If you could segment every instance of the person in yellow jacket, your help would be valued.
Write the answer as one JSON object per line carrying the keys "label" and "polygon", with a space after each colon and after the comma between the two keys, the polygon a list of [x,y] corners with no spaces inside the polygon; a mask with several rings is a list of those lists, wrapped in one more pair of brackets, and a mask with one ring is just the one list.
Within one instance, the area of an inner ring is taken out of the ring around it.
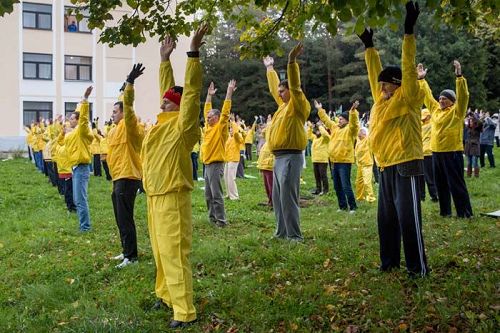
{"label": "person in yellow jacket", "polygon": [[108,150],[107,159],[113,182],[113,188],[111,197],[114,210],[115,220],[117,224],[121,241],[122,251],[120,255],[114,257],[113,259],[123,261],[115,268],[123,268],[137,261],[138,257],[136,228],[134,218],[134,204],[137,193],[141,185],[142,173],[142,167],[140,157],[141,146],[144,138],[144,133],[134,112],[133,105],[135,97],[134,82],[145,70],[140,63],[133,67],[127,78],[124,92],[123,101],[119,101],[114,104],[112,116],[113,122],[116,126],[108,133]]}
{"label": "person in yellow jacket", "polygon": [[217,90],[212,81],[208,89],[204,110],[205,126],[203,140],[201,147],[203,165],[205,165],[205,197],[209,213],[210,222],[221,228],[228,226],[225,213],[221,179],[224,173],[224,162],[226,159],[225,145],[229,135],[228,126],[232,95],[236,88],[236,80],[231,80],[228,85],[226,96],[221,112],[212,108],[212,98],[215,94]]}
{"label": "person in yellow jacket", "polygon": [[252,161],[252,148],[254,140],[256,126],[258,117],[256,116],[255,115],[255,120],[251,127],[249,126],[246,127],[246,131],[244,143],[245,143],[245,157],[247,161]]}
{"label": "person in yellow jacket", "polygon": [[106,180],[111,181],[112,179],[109,169],[109,166],[107,162],[108,146],[108,141],[107,134],[111,129],[111,127],[105,125],[104,129],[104,133],[102,133],[102,137],[100,141],[100,145],[99,147],[101,162],[102,165],[106,175]]}
{"label": "person in yellow jacket", "polygon": [[289,52],[287,71],[288,79],[280,82],[274,67],[274,59],[268,56],[262,60],[267,71],[268,86],[271,94],[278,106],[277,110],[273,116],[271,123],[268,127],[269,135],[267,142],[270,150],[275,155],[275,163],[273,171],[273,205],[276,221],[275,237],[296,241],[302,241],[303,237],[300,228],[300,209],[299,204],[300,178],[303,165],[303,156],[302,152],[306,146],[307,140],[304,125],[310,113],[310,105],[301,89],[299,66],[296,60],[299,55],[303,53],[303,46],[300,42]]}
{"label": "person in yellow jacket", "polygon": [[77,211],[77,209],[73,199],[72,169],[72,166],[69,157],[68,153],[64,144],[64,140],[65,134],[70,133],[73,129],[70,127],[64,127],[61,131],[58,137],[54,143],[55,148],[54,152],[55,152],[57,166],[58,180],[62,189],[62,193],[64,196],[65,201],[67,210],[71,213]]}
{"label": "person in yellow jacket", "polygon": [[102,135],[98,132],[100,132],[98,128],[98,119],[100,118],[96,118],[92,123],[92,130],[93,138],[92,142],[90,146],[90,150],[92,155],[93,169],[94,176],[96,176],[101,177],[102,175],[101,160],[100,155],[100,142],[102,138]]}
{"label": "person in yellow jacket", "polygon": [[402,237],[407,271],[410,277],[427,276],[428,270],[421,224],[422,220],[418,179],[423,173],[423,156],[421,132],[421,108],[424,97],[418,83],[415,59],[416,55],[416,39],[413,31],[419,14],[419,5],[409,1],[406,5],[406,13],[401,61],[403,67],[389,66],[383,69],[379,55],[373,44],[373,30],[367,29],[359,36],[365,46],[365,59],[371,91],[374,102],[371,110],[369,144],[380,169],[378,208],[377,217],[380,245],[381,271],[388,271],[400,268],[400,249]]}
{"label": "person in yellow jacket", "polygon": [[357,207],[350,180],[351,168],[354,161],[354,143],[359,130],[359,117],[357,109],[359,102],[355,101],[350,109],[349,113],[345,112],[338,117],[338,121],[331,120],[322,107],[321,103],[315,101],[315,106],[318,111],[318,115],[326,127],[330,129],[331,137],[328,150],[330,160],[333,164],[332,175],[334,187],[338,201],[339,211],[349,209],[350,213],[354,213]]}
{"label": "person in yellow jacket", "polygon": [[34,154],[35,164],[38,169],[41,173],[44,173],[43,150],[45,143],[43,140],[43,133],[44,131],[43,126],[43,122],[38,122],[31,125],[31,129],[33,137],[33,146],[32,146]]}
{"label": "person in yellow jacket", "polygon": [[262,124],[261,129],[261,134],[266,138],[266,142],[262,146],[260,150],[258,155],[257,168],[261,171],[263,178],[265,190],[268,198],[267,206],[272,208],[273,206],[272,200],[273,178],[274,156],[270,150],[268,145],[268,141],[269,131],[267,130],[267,126],[270,125],[271,120],[270,118],[268,124]]}
{"label": "person in yellow jacket", "polygon": [[473,216],[473,211],[471,206],[470,199],[464,177],[463,142],[463,128],[469,100],[469,94],[466,80],[462,75],[462,69],[460,64],[456,59],[454,63],[456,79],[456,94],[453,90],[447,89],[442,91],[439,96],[439,102],[434,99],[431,89],[425,79],[427,71],[420,63],[418,69],[420,84],[425,94],[424,102],[431,115],[431,141],[432,157],[436,187],[440,208],[440,215],[444,217],[451,217],[451,196],[454,202],[457,216],[461,218],[469,218]]}
{"label": "person in yellow jacket", "polygon": [[374,202],[376,199],[373,192],[372,180],[373,176],[373,159],[371,151],[369,147],[369,141],[367,137],[368,133],[367,129],[363,127],[358,131],[358,139],[355,148],[355,156],[357,167],[357,174],[355,183],[356,191],[356,201],[366,200],[368,202]]}
{"label": "person in yellow jacket", "polygon": [[318,195],[323,195],[329,193],[329,187],[327,173],[329,158],[328,148],[331,137],[322,124],[318,123],[314,126],[309,126],[309,136],[312,140],[311,153],[311,157],[316,185],[316,188],[313,194]]}
{"label": "person in yellow jacket", "polygon": [[174,316],[170,324],[170,328],[181,328],[189,325],[196,320],[196,310],[193,304],[192,273],[189,258],[192,241],[192,214],[191,195],[193,184],[190,154],[195,144],[199,139],[199,124],[200,96],[202,81],[202,70],[199,58],[199,48],[203,44],[202,40],[209,27],[206,24],[197,29],[192,38],[186,67],[184,88],[175,85],[170,56],[175,47],[174,39],[167,37],[160,48],[161,61],[159,74],[160,92],[162,97],[161,112],[157,117],[157,122],[147,133],[142,144],[141,156],[143,172],[143,184],[147,196],[148,216],[148,224],[152,249],[157,269],[155,291],[159,300],[154,307],[159,309],[163,303],[173,308]]}
{"label": "person in yellow jacket", "polygon": [[227,195],[230,200],[239,200],[239,195],[238,190],[235,179],[236,179],[236,173],[240,159],[240,145],[245,142],[242,133],[242,129],[238,123],[234,118],[234,114],[231,114],[230,118],[229,131],[229,136],[227,140],[225,145],[226,157],[226,162],[224,168],[224,181],[226,185]]}
{"label": "person in yellow jacket", "polygon": [[82,101],[77,109],[79,110],[72,113],[69,119],[70,126],[73,130],[65,135],[64,140],[64,145],[68,155],[68,159],[72,169],[72,181],[74,201],[77,208],[77,213],[79,221],[79,228],[82,233],[90,230],[91,226],[87,192],[89,179],[91,158],[90,145],[94,137],[90,128],[89,119],[89,106],[88,99],[93,89],[91,85],[86,90]]}
{"label": "person in yellow jacket", "polygon": [[422,123],[422,139],[424,159],[424,176],[420,180],[421,200],[425,201],[426,194],[425,187],[426,183],[432,202],[438,202],[438,197],[436,188],[435,184],[435,180],[432,162],[431,136],[432,128],[431,119],[431,115],[428,109],[423,109],[421,117]]}

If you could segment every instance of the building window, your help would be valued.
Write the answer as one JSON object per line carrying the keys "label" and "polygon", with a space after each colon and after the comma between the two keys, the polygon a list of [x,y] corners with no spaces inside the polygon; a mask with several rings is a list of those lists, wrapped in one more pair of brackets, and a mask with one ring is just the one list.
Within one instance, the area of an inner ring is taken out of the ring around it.
{"label": "building window", "polygon": [[70,56],[65,56],[65,80],[72,81],[92,81],[92,57]]}
{"label": "building window", "polygon": [[53,108],[53,104],[54,103],[50,102],[23,101],[23,122],[24,126],[28,126],[35,122],[41,121],[43,119],[52,119]]}
{"label": "building window", "polygon": [[[65,117],[67,120],[76,109],[78,104],[79,103],[74,102],[65,102]],[[89,120],[92,120],[93,111],[92,105],[93,107],[92,103],[89,103]]]}
{"label": "building window", "polygon": [[88,10],[82,10],[79,12],[83,15],[82,20],[78,21],[75,13],[75,7],[65,7],[64,23],[64,27],[66,32],[71,32],[92,33],[88,26],[88,21],[89,15]]}
{"label": "building window", "polygon": [[26,79],[52,80],[52,54],[23,53],[23,78]]}
{"label": "building window", "polygon": [[46,30],[52,30],[52,6],[50,5],[33,3],[29,3],[23,2],[23,27],[26,28]]}

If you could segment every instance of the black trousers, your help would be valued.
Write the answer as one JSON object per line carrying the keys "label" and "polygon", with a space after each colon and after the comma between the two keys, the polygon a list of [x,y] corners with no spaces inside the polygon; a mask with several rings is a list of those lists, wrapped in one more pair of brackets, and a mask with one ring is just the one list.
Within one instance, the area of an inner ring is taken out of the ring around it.
{"label": "black trousers", "polygon": [[50,182],[53,186],[57,186],[57,172],[54,166],[55,166],[55,163],[51,161],[47,161],[46,168],[47,166],[48,179],[49,177]]}
{"label": "black trousers", "polygon": [[421,199],[425,201],[426,194],[425,187],[426,183],[430,196],[432,200],[437,200],[438,196],[435,184],[435,180],[432,160],[432,156],[424,156],[424,175],[421,177],[419,182],[420,184]]}
{"label": "black trousers", "polygon": [[93,164],[94,176],[102,176],[101,162],[100,155],[101,154],[94,154],[93,157]]}
{"label": "black trousers", "polygon": [[252,144],[250,143],[245,143],[245,155],[247,160],[250,161],[252,160]]}
{"label": "black trousers", "polygon": [[425,276],[428,272],[427,263],[422,232],[422,221],[420,199],[420,190],[418,184],[418,175],[412,176],[405,175],[400,168],[401,164],[384,168],[380,173],[379,180],[379,194],[377,218],[380,247],[381,270],[386,271],[400,267],[400,258],[401,236],[402,236],[405,259],[407,269],[410,275],[416,275]]}
{"label": "black trousers", "polygon": [[124,257],[130,260],[136,260],[138,256],[136,230],[134,219],[134,205],[137,192],[140,186],[140,180],[128,179],[118,179],[113,182],[113,186],[112,199],[115,218],[119,231],[123,253]]}
{"label": "black trousers", "polygon": [[316,183],[316,193],[321,193],[319,192],[327,193],[329,190],[329,185],[328,181],[327,172],[328,163],[318,163],[314,162],[313,165],[314,174]]}
{"label": "black trousers", "polygon": [[473,213],[467,188],[464,177],[464,162],[461,150],[454,152],[433,152],[432,158],[437,192],[438,194],[441,216],[452,216],[451,205],[451,198],[452,196],[458,217],[465,218],[473,216]]}
{"label": "black trousers", "polygon": [[480,144],[480,157],[479,159],[481,168],[485,168],[485,161],[484,157],[485,153],[487,154],[490,168],[491,167],[495,167],[495,164],[493,152],[493,145]]}
{"label": "black trousers", "polygon": [[240,160],[238,165],[236,177],[239,178],[244,178],[245,159],[241,154],[241,150],[240,153]]}
{"label": "black trousers", "polygon": [[70,177],[71,178],[61,179],[62,183],[63,190],[66,206],[69,211],[73,211],[76,212],[76,206],[73,200],[73,191],[72,178]]}
{"label": "black trousers", "polygon": [[109,167],[106,160],[102,160],[102,165],[106,175],[106,179],[108,180],[112,180],[112,178],[110,174]]}

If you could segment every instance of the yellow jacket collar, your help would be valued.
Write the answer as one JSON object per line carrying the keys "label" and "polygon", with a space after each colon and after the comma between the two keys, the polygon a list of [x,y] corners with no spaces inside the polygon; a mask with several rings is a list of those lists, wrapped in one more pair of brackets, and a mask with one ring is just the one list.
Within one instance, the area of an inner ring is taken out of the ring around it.
{"label": "yellow jacket collar", "polygon": [[170,111],[166,112],[161,112],[161,113],[157,115],[157,120],[158,124],[161,124],[166,122],[171,119],[176,117],[179,115],[179,111]]}

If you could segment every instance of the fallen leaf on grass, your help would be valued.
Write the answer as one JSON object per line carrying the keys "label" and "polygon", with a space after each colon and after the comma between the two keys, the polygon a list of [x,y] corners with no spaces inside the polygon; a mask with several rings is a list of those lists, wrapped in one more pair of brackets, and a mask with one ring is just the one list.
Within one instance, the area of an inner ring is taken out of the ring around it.
{"label": "fallen leaf on grass", "polygon": [[325,268],[328,268],[331,264],[331,260],[329,258],[325,260],[323,264],[324,269]]}
{"label": "fallen leaf on grass", "polygon": [[350,325],[346,328],[345,333],[355,333],[359,332],[359,330],[358,326],[352,325]]}
{"label": "fallen leaf on grass", "polygon": [[71,285],[75,282],[75,279],[69,278],[67,278],[66,281],[68,283]]}
{"label": "fallen leaf on grass", "polygon": [[400,331],[406,331],[408,329],[408,325],[405,323],[400,323],[398,327]]}
{"label": "fallen leaf on grass", "polygon": [[299,327],[298,326],[296,323],[291,323],[290,325],[290,329],[293,331],[297,331]]}

